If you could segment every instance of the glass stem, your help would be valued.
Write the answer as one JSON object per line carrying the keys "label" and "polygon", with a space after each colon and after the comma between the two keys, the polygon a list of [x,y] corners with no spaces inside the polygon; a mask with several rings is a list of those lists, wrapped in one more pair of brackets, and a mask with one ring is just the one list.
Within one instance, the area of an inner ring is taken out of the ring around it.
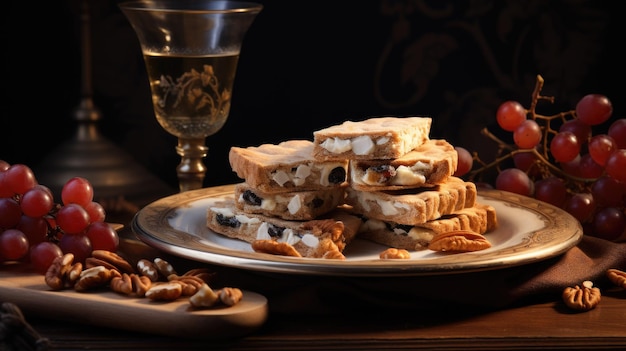
{"label": "glass stem", "polygon": [[181,161],[177,168],[177,173],[179,181],[179,186],[180,192],[202,188],[207,169],[202,160],[207,156],[208,148],[205,144],[205,139],[193,139],[179,138],[177,147],[176,148],[177,154],[181,156]]}

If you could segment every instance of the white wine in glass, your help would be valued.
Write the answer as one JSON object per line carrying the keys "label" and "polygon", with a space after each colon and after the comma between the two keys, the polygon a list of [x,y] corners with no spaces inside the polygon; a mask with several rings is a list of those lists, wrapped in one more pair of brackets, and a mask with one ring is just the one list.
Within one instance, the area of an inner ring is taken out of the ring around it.
{"label": "white wine in glass", "polygon": [[205,143],[207,137],[219,131],[227,121],[230,112],[232,92],[243,38],[257,14],[262,10],[262,5],[251,2],[203,0],[141,0],[121,3],[120,7],[138,36],[148,75],[156,119],[165,130],[178,138],[177,153],[182,157],[177,169],[180,192],[201,188],[206,174],[206,168],[203,162],[208,150]]}
{"label": "white wine in glass", "polygon": [[158,121],[165,130],[178,137],[187,138],[203,138],[219,131],[226,121],[230,110],[231,94],[239,56],[235,54],[216,56],[202,56],[198,57],[159,55],[145,54],[144,58],[150,83],[155,114]]}

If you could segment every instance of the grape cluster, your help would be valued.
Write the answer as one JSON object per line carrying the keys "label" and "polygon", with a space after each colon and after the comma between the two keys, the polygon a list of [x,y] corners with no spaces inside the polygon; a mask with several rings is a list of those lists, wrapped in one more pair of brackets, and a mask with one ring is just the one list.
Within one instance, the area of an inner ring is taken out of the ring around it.
{"label": "grape cluster", "polygon": [[[474,180],[488,169],[496,169],[495,188],[532,197],[564,209],[580,222],[586,234],[614,241],[620,241],[626,239],[626,118],[618,119],[611,123],[606,133],[593,135],[593,127],[607,122],[613,113],[611,101],[603,94],[589,94],[581,98],[573,110],[547,116],[536,112],[537,103],[543,99],[554,103],[554,98],[540,95],[544,82],[542,76],[538,76],[530,108],[526,109],[518,101],[504,101],[496,112],[497,125],[505,131],[512,133],[513,144],[507,144],[484,128],[482,133],[497,142],[499,146],[495,161],[488,163],[484,162],[476,153],[472,154],[462,147],[457,147],[459,158],[459,168],[456,174]],[[474,170],[474,161],[480,165]]]}
{"label": "grape cluster", "polygon": [[0,262],[11,261],[30,262],[37,272],[45,273],[53,259],[67,253],[74,254],[76,262],[84,262],[91,254],[93,250],[106,250],[116,252],[119,245],[119,237],[114,228],[105,221],[106,213],[102,205],[92,199],[94,195],[92,186],[87,179],[80,177],[73,177],[64,184],[61,193],[61,203],[56,203],[50,188],[38,183],[32,169],[23,164],[10,164],[0,159]]}

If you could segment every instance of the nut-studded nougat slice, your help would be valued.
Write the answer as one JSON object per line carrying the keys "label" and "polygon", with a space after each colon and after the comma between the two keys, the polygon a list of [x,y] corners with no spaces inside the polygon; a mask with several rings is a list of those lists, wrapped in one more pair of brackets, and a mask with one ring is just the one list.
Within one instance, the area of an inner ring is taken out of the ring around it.
{"label": "nut-studded nougat slice", "polygon": [[334,187],[326,189],[297,191],[274,193],[267,193],[253,187],[244,182],[235,185],[235,203],[237,208],[249,213],[256,213],[280,218],[288,220],[310,220],[332,211],[344,201],[344,187]]}
{"label": "nut-studded nougat slice", "polygon": [[413,225],[400,224],[395,222],[385,221],[374,219],[363,218],[363,224],[360,229],[358,235],[361,238],[391,247],[410,250],[422,250],[427,248],[431,240],[436,234],[440,234],[458,230],[469,230],[479,234],[485,234],[497,228],[498,224],[497,216],[495,208],[485,204],[476,203],[473,207],[465,208],[453,213],[421,224]]}
{"label": "nut-studded nougat slice", "polygon": [[466,182],[460,178],[452,176],[446,182],[430,188],[425,187],[401,190],[375,191],[361,191],[347,186],[345,204],[352,206],[353,211],[366,217],[412,225],[421,224],[438,218],[444,215],[451,214],[465,208],[474,206],[477,195],[477,190],[474,182]]}
{"label": "nut-studded nougat slice", "polygon": [[314,158],[321,160],[327,160],[356,159],[360,160],[369,159],[391,159],[400,157],[421,145],[428,140],[432,121],[431,117],[375,117],[361,121],[346,121],[341,124],[328,127],[314,132]]}
{"label": "nut-studded nougat slice", "polygon": [[406,154],[398,158],[385,160],[381,159],[365,160],[350,160],[350,172],[351,186],[356,189],[369,191],[402,189],[436,185],[445,182],[456,170],[458,162],[458,155],[454,147],[445,140],[435,139],[428,141]]}
{"label": "nut-studded nougat slice", "polygon": [[229,154],[229,160],[232,170],[249,185],[268,193],[302,190],[324,189],[343,186],[347,183],[348,159],[332,161],[320,161],[313,158],[313,142],[306,140],[289,140],[276,144],[263,144],[258,146],[245,148],[239,147],[231,147]]}
{"label": "nut-studded nougat slice", "polygon": [[291,221],[259,214],[246,213],[235,206],[234,199],[230,198],[212,204],[207,211],[207,227],[217,233],[232,238],[251,243],[253,248],[258,251],[280,255],[316,258],[326,258],[345,259],[342,253],[348,243],[355,237],[361,222],[360,218],[341,209],[332,212],[323,218],[305,221]]}

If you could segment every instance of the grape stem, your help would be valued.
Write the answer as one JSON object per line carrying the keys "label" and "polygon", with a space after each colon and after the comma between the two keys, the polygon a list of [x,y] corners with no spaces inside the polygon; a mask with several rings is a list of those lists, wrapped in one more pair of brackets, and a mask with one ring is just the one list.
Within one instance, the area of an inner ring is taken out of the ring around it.
{"label": "grape stem", "polygon": [[478,176],[487,170],[492,169],[500,170],[500,166],[505,160],[512,159],[514,155],[521,153],[531,153],[535,156],[536,160],[528,170],[527,173],[536,168],[544,178],[551,176],[557,176],[567,180],[570,185],[577,188],[586,188],[596,180],[574,176],[565,172],[553,164],[549,155],[549,144],[550,138],[559,132],[551,126],[552,122],[556,120],[563,122],[576,118],[576,114],[575,110],[571,110],[551,115],[544,115],[537,113],[537,105],[540,100],[546,100],[554,104],[554,97],[541,95],[541,92],[544,85],[544,80],[541,75],[537,75],[536,83],[532,95],[532,100],[529,107],[526,111],[531,119],[544,121],[540,125],[543,131],[542,151],[541,152],[535,148],[529,149],[519,149],[515,145],[507,143],[497,137],[486,128],[481,129],[481,134],[496,142],[498,149],[495,159],[488,164],[481,159],[475,151],[472,159],[482,166],[468,173],[468,179],[473,181]]}
{"label": "grape stem", "polygon": [[[540,100],[546,100],[554,104],[554,97],[541,95],[541,92],[544,85],[544,80],[541,75],[537,75],[537,78],[534,90],[533,90],[531,103],[527,113],[530,114],[530,118],[534,120],[541,120],[546,121],[542,127],[543,131],[543,159],[549,160],[549,150],[548,143],[551,135],[555,135],[559,132],[551,127],[552,120],[559,119],[563,122],[576,117],[575,110],[573,110],[562,112],[549,116],[543,115],[536,112],[537,105]],[[546,164],[553,165],[549,162],[546,162]]]}

